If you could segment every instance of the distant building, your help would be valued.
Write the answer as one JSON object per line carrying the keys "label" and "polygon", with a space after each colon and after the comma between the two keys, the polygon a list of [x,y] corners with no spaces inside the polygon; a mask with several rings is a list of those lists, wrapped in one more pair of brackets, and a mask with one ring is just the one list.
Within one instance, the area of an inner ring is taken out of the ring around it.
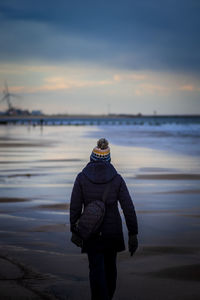
{"label": "distant building", "polygon": [[7,115],[14,116],[23,115],[30,115],[30,112],[27,110],[18,109],[13,107],[10,108],[2,114]]}
{"label": "distant building", "polygon": [[43,114],[41,110],[32,110],[31,115],[36,115],[34,116],[42,115]]}

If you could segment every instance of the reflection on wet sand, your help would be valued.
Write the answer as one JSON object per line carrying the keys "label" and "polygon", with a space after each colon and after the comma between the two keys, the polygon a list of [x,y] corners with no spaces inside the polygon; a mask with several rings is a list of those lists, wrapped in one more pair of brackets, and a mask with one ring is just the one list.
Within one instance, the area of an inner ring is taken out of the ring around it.
{"label": "reflection on wet sand", "polygon": [[31,200],[27,198],[18,198],[4,197],[0,197],[0,203],[15,203],[29,201]]}
{"label": "reflection on wet sand", "polygon": [[176,174],[139,174],[134,177],[134,179],[152,180],[200,180],[200,174],[178,174],[174,173]]}
{"label": "reflection on wet sand", "polygon": [[47,225],[35,227],[32,229],[30,230],[33,232],[66,232],[66,230],[70,230],[68,229],[70,228],[66,227],[66,224],[50,224],[52,225]]}
{"label": "reflection on wet sand", "polygon": [[181,189],[179,190],[164,191],[160,192],[155,192],[155,194],[200,194],[200,189]]}
{"label": "reflection on wet sand", "polygon": [[69,203],[57,203],[55,204],[46,204],[35,207],[34,206],[34,210],[35,208],[40,209],[45,209],[49,210],[47,209],[53,210],[57,210],[57,209],[61,210],[65,210],[69,209],[69,205],[70,207]]}

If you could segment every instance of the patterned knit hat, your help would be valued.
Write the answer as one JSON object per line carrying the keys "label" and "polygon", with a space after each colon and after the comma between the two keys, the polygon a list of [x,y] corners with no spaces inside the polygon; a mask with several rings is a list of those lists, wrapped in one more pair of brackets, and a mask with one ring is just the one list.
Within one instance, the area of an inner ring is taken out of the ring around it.
{"label": "patterned knit hat", "polygon": [[110,162],[111,160],[110,153],[110,149],[108,145],[108,141],[104,138],[102,138],[97,141],[97,145],[93,150],[90,157],[90,161],[105,161]]}

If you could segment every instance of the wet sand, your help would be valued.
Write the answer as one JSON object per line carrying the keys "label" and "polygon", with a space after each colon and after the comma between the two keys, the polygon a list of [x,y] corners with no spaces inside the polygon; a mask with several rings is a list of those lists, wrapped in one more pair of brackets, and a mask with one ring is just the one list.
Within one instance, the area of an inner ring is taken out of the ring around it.
{"label": "wet sand", "polygon": [[[0,290],[2,299],[55,299],[86,300],[90,299],[87,256],[80,253],[80,249],[70,242],[71,235],[69,229],[69,202],[72,186],[77,173],[84,167],[88,160],[88,148],[92,148],[96,139],[81,136],[90,129],[72,127],[67,129],[48,128],[48,133],[42,132],[41,143],[38,137],[40,131],[36,128],[30,133],[21,128],[17,129],[17,133],[12,133],[9,142],[1,137],[2,148],[0,152],[0,213]],[[113,300],[196,300],[200,298],[200,267],[199,263],[200,247],[199,233],[200,225],[200,209],[199,194],[200,174],[197,169],[188,171],[188,164],[195,167],[195,158],[180,157],[168,155],[161,152],[142,148],[116,146],[111,144],[113,163],[124,177],[129,188],[135,206],[139,224],[139,248],[134,256],[130,257],[127,250],[118,254],[118,277],[116,293]],[[127,230],[123,219],[125,241],[127,246]],[[21,146],[14,147],[18,143],[17,138],[21,139]],[[82,145],[81,149],[76,145]]]}
{"label": "wet sand", "polygon": [[[117,289],[113,300],[150,299],[198,299],[200,290],[199,284],[200,278],[200,265],[195,262],[200,253],[200,248],[188,247],[189,248],[173,247],[152,247],[144,246],[139,248],[136,254],[132,257],[126,252],[118,254],[118,280]],[[1,271],[0,277],[6,279],[6,285],[1,286],[1,295],[9,296],[11,299],[15,299],[16,289],[24,300],[27,295],[33,299],[36,297],[41,297],[41,299],[82,299],[86,300],[90,299],[89,293],[88,272],[88,264],[86,256],[82,254],[71,254],[40,250],[29,250],[24,247],[1,247],[1,251],[7,255],[2,255],[0,261]],[[30,266],[34,264],[34,269]],[[16,258],[10,257],[10,254]]]}
{"label": "wet sand", "polygon": [[[67,299],[86,300],[90,299],[90,293],[88,275],[88,264],[86,254],[79,254],[80,250],[70,242],[69,224],[46,220],[37,220],[22,229],[16,229],[20,222],[20,218],[11,220],[16,232],[11,232],[8,227],[4,232],[0,231],[0,237],[11,241],[6,245],[5,243],[0,245],[0,286],[1,294],[4,298],[15,299]],[[155,232],[153,239],[158,244],[150,245],[140,242],[140,234],[139,237],[139,247],[135,255],[131,258],[127,250],[118,254],[118,281],[117,288],[114,300],[128,300],[137,299],[146,300],[162,299],[166,300],[175,299],[182,299],[189,300],[198,299],[200,292],[200,265],[198,264],[200,252],[200,244],[197,245],[198,232],[192,231],[190,237],[191,241],[191,245],[172,244],[164,245],[159,236]],[[31,210],[37,212],[45,211],[68,213],[69,205],[58,203],[59,204],[33,206]],[[145,218],[145,215],[171,215],[175,214],[183,217],[183,210],[159,210],[137,211],[138,216]],[[15,203],[20,203],[19,199],[8,199],[8,203]],[[18,241],[14,242],[17,234]],[[20,199],[23,201],[28,199]]]}

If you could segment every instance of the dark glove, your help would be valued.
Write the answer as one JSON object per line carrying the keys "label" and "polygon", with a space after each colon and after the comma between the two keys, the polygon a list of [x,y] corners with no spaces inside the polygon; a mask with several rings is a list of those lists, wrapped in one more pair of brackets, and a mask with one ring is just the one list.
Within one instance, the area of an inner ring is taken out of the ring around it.
{"label": "dark glove", "polygon": [[137,235],[131,235],[130,233],[128,243],[130,255],[132,256],[137,249],[138,247],[138,242]]}
{"label": "dark glove", "polygon": [[71,242],[72,242],[78,247],[82,247],[83,243],[83,241],[77,233],[73,232],[72,233]]}

